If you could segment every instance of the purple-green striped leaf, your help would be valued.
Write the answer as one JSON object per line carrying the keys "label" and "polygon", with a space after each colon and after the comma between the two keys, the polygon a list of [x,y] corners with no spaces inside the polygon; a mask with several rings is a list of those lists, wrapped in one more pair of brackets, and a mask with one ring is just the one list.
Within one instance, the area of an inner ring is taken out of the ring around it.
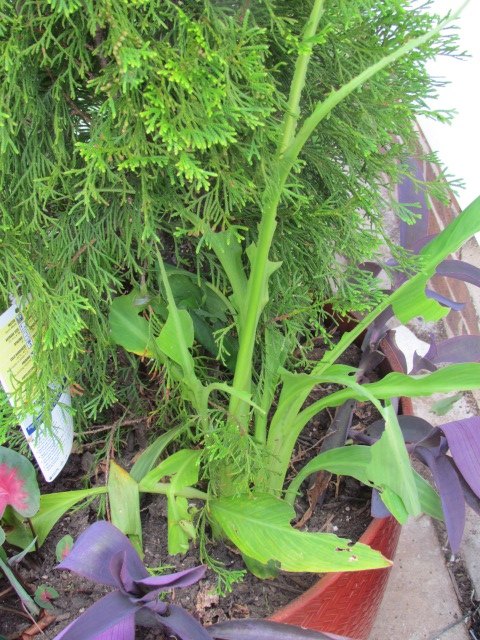
{"label": "purple-green striped leaf", "polygon": [[431,471],[441,499],[442,505],[448,537],[452,553],[456,554],[458,552],[463,534],[465,523],[465,503],[463,491],[459,478],[448,457],[437,449],[419,446],[415,448],[415,454],[428,466]]}
{"label": "purple-green striped leaf", "polygon": [[469,485],[476,495],[480,497],[480,417],[475,416],[466,419],[450,422],[445,424],[440,427],[447,439],[451,454],[458,468]]}
{"label": "purple-green striped leaf", "polygon": [[291,625],[258,619],[243,619],[219,623],[208,628],[211,638],[218,640],[325,640],[347,640],[346,638],[335,635],[323,633]]}

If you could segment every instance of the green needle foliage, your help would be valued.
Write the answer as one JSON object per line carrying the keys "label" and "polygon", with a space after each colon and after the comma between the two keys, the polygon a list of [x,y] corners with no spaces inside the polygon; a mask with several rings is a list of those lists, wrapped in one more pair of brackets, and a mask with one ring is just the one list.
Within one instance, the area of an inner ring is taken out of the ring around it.
{"label": "green needle foliage", "polygon": [[[428,321],[443,318],[447,309],[426,295],[425,286],[441,262],[479,230],[480,197],[420,251],[417,271],[388,295],[382,295],[357,263],[375,256],[383,236],[382,215],[392,197],[392,185],[409,169],[406,160],[416,147],[413,119],[433,89],[423,65],[433,54],[454,52],[454,37],[446,30],[461,10],[441,22],[420,8],[391,0],[379,7],[373,2],[247,3],[106,2],[58,4],[52,0],[48,5],[27,2],[11,10],[12,35],[5,50],[10,54],[5,95],[9,100],[18,85],[25,88],[24,110],[33,112],[21,121],[7,106],[6,145],[16,145],[7,168],[19,164],[24,148],[41,155],[26,194],[12,178],[3,184],[10,210],[20,218],[7,237],[22,242],[27,228],[32,248],[23,280],[6,271],[6,287],[22,287],[31,297],[29,312],[36,320],[38,361],[47,361],[41,375],[45,387],[58,354],[72,366],[68,371],[71,381],[82,363],[90,389],[85,405],[92,414],[125,385],[99,396],[116,366],[108,339],[156,367],[161,377],[177,389],[176,425],[163,433],[139,457],[129,474],[111,460],[108,487],[46,495],[31,525],[41,542],[60,515],[80,500],[108,491],[112,521],[141,545],[140,493],[160,493],[167,497],[168,553],[184,553],[198,536],[204,561],[219,569],[204,547],[207,522],[214,536],[226,536],[240,549],[247,567],[259,577],[270,577],[278,571],[347,571],[386,567],[390,562],[363,544],[351,545],[331,535],[292,529],[293,501],[300,482],[314,470],[342,471],[378,488],[385,504],[400,521],[424,511],[439,516],[441,502],[429,484],[413,473],[399,422],[390,400],[405,393],[413,396],[477,388],[480,364],[457,364],[426,375],[392,374],[379,381],[360,385],[358,369],[335,362],[361,333],[389,307],[402,323],[420,315]],[[327,407],[338,407],[350,399],[371,401],[385,421],[384,433],[372,447],[342,447],[315,457],[283,496],[284,484],[297,438],[310,418]],[[295,372],[287,361],[293,346],[316,330],[327,301],[336,312],[348,307],[368,313],[308,371]],[[66,282],[54,321],[34,312],[39,303],[33,285],[41,285],[42,300],[59,295]],[[338,384],[342,388],[302,408],[313,387]],[[176,451],[156,464],[168,445],[175,440]],[[110,335],[105,328],[105,307],[109,308]],[[52,129],[40,126],[53,113]],[[239,576],[222,576],[224,587]],[[44,100],[43,119],[34,109]],[[191,498],[205,502],[200,513]],[[30,42],[20,55],[17,43]]]}
{"label": "green needle foliage", "polygon": [[[166,261],[210,275],[218,289],[226,294],[228,285],[220,265],[201,241],[206,228],[218,231],[233,228],[250,242],[256,240],[265,181],[274,156],[297,54],[313,52],[296,117],[302,118],[332,91],[406,41],[429,30],[439,19],[428,12],[429,2],[354,0],[329,0],[309,41],[300,38],[314,2],[310,0],[183,0],[0,0],[0,298],[4,309],[11,293],[28,298],[27,320],[36,330],[36,373],[26,384],[27,397],[49,403],[51,383],[63,378],[86,389],[77,405],[79,418],[91,419],[117,399],[132,404],[140,383],[133,360],[119,360],[109,335],[107,316],[112,299],[137,284],[155,290],[160,276],[155,246],[160,239]],[[390,186],[409,170],[405,161],[415,147],[414,118],[422,113],[443,121],[449,114],[426,111],[425,100],[435,93],[436,82],[426,73],[426,63],[438,54],[455,55],[455,33],[447,29],[371,78],[343,102],[322,123],[306,143],[283,190],[270,258],[284,262],[270,282],[270,317],[281,321],[285,333],[293,339],[321,331],[326,300],[337,310],[369,310],[380,299],[370,276],[355,265],[375,256],[384,236],[382,221],[385,209],[396,207]],[[441,196],[441,185],[428,186]],[[7,415],[5,424],[14,425],[15,418]]]}

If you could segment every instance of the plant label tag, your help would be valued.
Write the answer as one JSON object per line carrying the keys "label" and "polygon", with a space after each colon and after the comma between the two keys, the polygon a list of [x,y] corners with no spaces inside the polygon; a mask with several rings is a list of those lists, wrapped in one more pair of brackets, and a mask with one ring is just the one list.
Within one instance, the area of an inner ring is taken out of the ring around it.
{"label": "plant label tag", "polygon": [[[70,393],[60,390],[51,414],[51,429],[44,428],[44,411],[41,406],[35,415],[28,415],[20,419],[21,428],[46,481],[51,483],[63,468],[70,454],[73,441],[73,418],[65,408],[71,404]],[[6,393],[13,408],[18,410],[24,404],[18,388],[32,371],[33,364],[32,351],[32,336],[26,325],[22,311],[14,304],[0,316],[0,383]]]}
{"label": "plant label tag", "polygon": [[395,329],[395,341],[398,347],[403,353],[406,361],[407,369],[405,373],[409,373],[413,370],[414,356],[415,352],[421,357],[427,353],[430,345],[416,337],[414,333],[409,328],[402,325]]}

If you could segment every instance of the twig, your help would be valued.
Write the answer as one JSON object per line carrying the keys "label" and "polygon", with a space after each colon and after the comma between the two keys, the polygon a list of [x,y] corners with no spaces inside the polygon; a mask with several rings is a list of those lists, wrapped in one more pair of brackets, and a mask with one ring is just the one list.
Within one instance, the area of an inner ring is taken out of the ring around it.
{"label": "twig", "polygon": [[9,586],[7,587],[1,591],[0,592],[0,598],[2,598],[6,596],[10,593],[13,592],[13,587]]}
{"label": "twig", "polygon": [[[91,117],[87,114],[79,107],[76,104],[65,91],[62,90],[62,94],[65,99],[70,106],[73,112],[81,118],[88,124],[91,125],[92,121]],[[52,81],[57,82],[57,78],[50,69],[46,69],[47,73]]]}
{"label": "twig", "polygon": [[[101,45],[105,39],[105,32],[101,27],[97,27],[94,38],[95,43],[97,51],[98,51]],[[100,67],[103,69],[107,67],[107,59],[99,53],[97,53],[98,61],[99,59]]]}
{"label": "twig", "polygon": [[96,428],[82,432],[82,435],[93,435],[105,431],[109,431],[113,429],[121,427],[132,426],[144,422],[148,422],[148,417],[140,417],[142,418],[131,419],[123,421],[121,419],[114,423],[110,424],[98,425]]}
{"label": "twig", "polygon": [[74,113],[84,120],[87,124],[91,125],[93,119],[87,114],[79,107],[75,103],[66,92],[62,92],[65,99],[70,106],[73,112]]}
{"label": "twig", "polygon": [[96,238],[92,238],[89,243],[84,244],[74,255],[72,258],[72,264],[76,262],[81,255],[90,247],[96,242]]}
{"label": "twig", "polygon": [[0,610],[20,616],[26,619],[30,622],[31,618],[28,614],[23,611],[16,609],[15,608],[2,605],[0,605]]}

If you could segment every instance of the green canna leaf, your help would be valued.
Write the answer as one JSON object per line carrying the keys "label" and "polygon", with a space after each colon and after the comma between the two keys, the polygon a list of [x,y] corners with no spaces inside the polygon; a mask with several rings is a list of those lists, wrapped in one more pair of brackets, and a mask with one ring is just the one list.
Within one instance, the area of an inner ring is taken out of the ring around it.
{"label": "green canna leaf", "polygon": [[142,529],[140,515],[139,485],[128,472],[111,460],[110,464],[108,480],[108,491],[111,519],[112,524],[129,537],[132,543],[141,557],[143,557],[142,540]]}
{"label": "green canna leaf", "polygon": [[41,546],[49,533],[58,520],[71,508],[83,500],[90,500],[97,496],[107,492],[107,487],[94,487],[94,488],[82,490],[61,492],[42,495],[40,499],[40,508],[36,515],[31,519],[31,524],[37,538],[38,545]]}
{"label": "green canna leaf", "polygon": [[456,252],[469,238],[480,231],[480,197],[475,200],[439,234],[423,247],[419,254],[422,259],[421,271],[412,277],[391,296],[393,309],[396,315],[401,322],[405,323],[416,317],[421,316],[427,321],[436,321],[448,314],[449,308],[441,305],[436,301],[425,296],[425,289],[429,279],[433,276],[438,265],[451,254]]}
{"label": "green canna leaf", "polygon": [[110,331],[110,335],[113,342],[121,346],[128,351],[144,357],[153,357],[154,353],[154,347],[152,342],[151,327],[150,323],[140,314],[146,307],[144,299],[139,289],[134,289],[127,295],[118,297],[114,299],[111,305],[109,317]]}
{"label": "green canna leaf", "polygon": [[226,535],[240,550],[243,554],[265,565],[277,563],[282,570],[296,572],[319,572],[352,571],[388,567],[392,563],[383,556],[366,545],[359,543],[353,544],[332,534],[302,532],[293,528],[289,522],[296,516],[293,508],[284,501],[267,494],[257,494],[215,499],[209,502],[210,516]]}

